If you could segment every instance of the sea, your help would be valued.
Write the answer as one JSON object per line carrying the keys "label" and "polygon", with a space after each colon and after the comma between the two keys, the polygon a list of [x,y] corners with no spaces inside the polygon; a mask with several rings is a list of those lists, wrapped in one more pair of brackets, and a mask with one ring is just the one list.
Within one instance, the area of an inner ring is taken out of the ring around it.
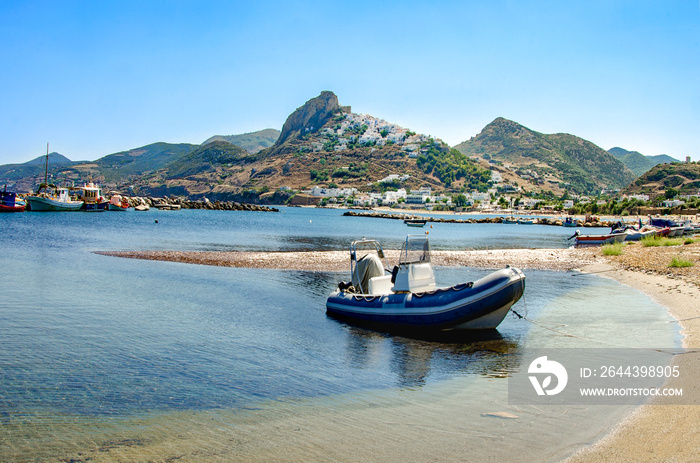
{"label": "sea", "polygon": [[[584,275],[577,272],[526,270],[527,284],[524,297],[512,308],[537,324],[509,315],[497,330],[486,334],[420,338],[369,330],[333,319],[325,314],[325,299],[346,273],[234,268],[110,257],[95,252],[132,250],[207,251],[312,251],[347,250],[351,241],[365,237],[379,240],[386,249],[398,249],[408,234],[429,232],[432,250],[563,248],[571,246],[571,228],[535,225],[435,223],[422,229],[409,228],[399,220],[343,216],[343,210],[280,207],[280,212],[217,211],[201,210],[84,213],[29,212],[0,215],[0,462],[59,461],[358,461],[389,461],[414,448],[419,435],[428,460],[454,460],[449,452],[456,444],[470,453],[459,460],[557,461],[604,436],[612,426],[633,411],[633,407],[516,407],[508,404],[508,353],[530,346],[564,348],[607,347],[613,339],[617,347],[680,347],[679,327],[664,309],[646,296],[601,275]],[[468,268],[436,268],[437,284],[447,285],[476,280],[491,270]]]}

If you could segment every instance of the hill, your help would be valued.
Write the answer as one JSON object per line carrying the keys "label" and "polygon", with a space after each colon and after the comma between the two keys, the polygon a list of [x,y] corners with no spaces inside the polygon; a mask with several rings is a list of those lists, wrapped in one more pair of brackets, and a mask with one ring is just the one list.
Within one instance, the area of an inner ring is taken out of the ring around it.
{"label": "hill", "polygon": [[666,155],[646,156],[636,151],[629,151],[619,147],[615,147],[607,151],[628,167],[635,175],[640,176],[647,172],[656,165],[666,163],[679,162],[678,160]]}
{"label": "hill", "polygon": [[202,143],[202,147],[216,141],[223,141],[240,147],[252,154],[256,153],[275,144],[279,137],[281,132],[278,130],[269,128],[264,130],[237,135],[226,135],[228,136],[216,135],[211,137]]}
{"label": "hill", "polygon": [[[64,165],[74,163],[70,159],[56,152],[53,152],[48,155],[50,165]],[[46,155],[42,155],[38,157],[23,164],[26,165],[39,165],[42,167],[44,167],[46,159]]]}
{"label": "hill", "polygon": [[560,190],[566,189],[579,194],[596,194],[605,189],[614,189],[625,188],[636,176],[622,163],[605,150],[588,141],[570,134],[545,134],[534,131],[515,122],[499,117],[489,124],[476,136],[454,147],[464,154],[502,163],[517,173],[523,178],[534,178],[543,189]]}
{"label": "hill", "polygon": [[172,144],[160,142],[105,156],[94,162],[99,176],[103,176],[106,182],[119,183],[135,180],[139,177],[164,168],[169,164],[179,159],[197,149],[200,145],[186,144]]}
{"label": "hill", "polygon": [[648,194],[652,200],[665,194],[666,190],[672,188],[678,191],[679,194],[700,194],[700,164],[692,162],[690,163],[681,163],[678,162],[669,164],[658,164],[631,184],[624,192],[628,194]]}
{"label": "hill", "polygon": [[[442,142],[368,115],[353,114],[348,107],[340,107],[336,94],[323,92],[294,111],[287,119],[275,144],[254,154],[220,139],[201,147],[132,186],[140,194],[163,195],[183,195],[195,198],[206,197],[213,200],[279,201],[279,188],[305,189],[318,185],[380,190],[388,186],[414,188],[429,185],[435,190],[459,191],[463,188],[486,190],[491,172],[478,162],[471,160]],[[402,182],[391,177],[403,176]],[[391,182],[378,182],[389,177]]]}

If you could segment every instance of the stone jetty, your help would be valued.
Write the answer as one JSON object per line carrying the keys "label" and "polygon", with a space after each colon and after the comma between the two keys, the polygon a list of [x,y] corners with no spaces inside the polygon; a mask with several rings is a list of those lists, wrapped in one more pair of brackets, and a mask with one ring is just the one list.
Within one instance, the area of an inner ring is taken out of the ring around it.
{"label": "stone jetty", "polygon": [[168,197],[159,198],[155,197],[125,197],[129,203],[130,207],[135,207],[141,205],[146,205],[150,207],[168,209],[201,209],[214,210],[239,211],[279,212],[279,209],[272,207],[260,205],[230,201],[211,201],[206,199],[194,201],[179,197],[170,198]]}
{"label": "stone jetty", "polygon": [[[474,223],[501,223],[506,217],[468,218],[463,219],[435,217],[428,215],[419,215],[402,213],[368,212],[348,211],[343,214],[345,216],[374,218],[402,220],[411,219],[420,219],[428,222],[441,223],[463,223],[467,224]],[[533,224],[558,226],[562,226],[562,220],[558,218],[541,218],[533,218]],[[579,223],[576,227],[611,227],[615,222],[603,221],[594,221],[586,223]]]}

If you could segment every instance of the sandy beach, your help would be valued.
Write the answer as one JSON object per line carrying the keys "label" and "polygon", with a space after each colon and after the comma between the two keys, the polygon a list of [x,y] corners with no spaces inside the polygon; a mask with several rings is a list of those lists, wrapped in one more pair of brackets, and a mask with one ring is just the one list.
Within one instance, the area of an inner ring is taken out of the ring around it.
{"label": "sandy beach", "polygon": [[[526,269],[577,270],[612,279],[641,291],[666,308],[682,327],[683,347],[700,349],[700,266],[700,242],[680,247],[643,248],[639,243],[627,246],[621,256],[603,256],[599,248],[579,249],[546,249],[433,252],[433,264],[440,266],[465,266],[487,268],[498,268],[510,265]],[[603,438],[569,458],[566,462],[625,462],[696,461],[700,452],[700,405],[656,405],[652,402],[640,407]],[[347,252],[282,252],[266,253],[244,252],[141,252],[100,252],[110,256],[171,261],[194,264],[241,267],[286,269],[290,270],[347,272],[349,267]],[[675,356],[674,362],[687,374],[668,382],[667,387],[681,387],[688,391],[699,388],[698,379],[693,373],[698,371],[700,355],[696,353]],[[422,453],[418,443],[412,459],[416,461],[456,461],[451,451],[464,451],[447,433],[440,445],[443,451],[439,455]],[[342,419],[330,415],[321,421],[330,426],[349,425],[355,418],[359,419],[372,410],[361,409]],[[449,412],[452,399],[444,399],[438,404],[416,404],[421,413]],[[680,254],[694,261],[695,267],[677,269],[668,267],[671,257]],[[268,451],[249,456],[254,462],[281,455],[271,442]],[[360,443],[363,430],[358,428],[357,435],[349,434],[346,442],[338,444],[337,451]],[[282,427],[297,426],[303,430],[305,416],[296,416],[277,424]],[[398,417],[394,426],[400,426],[405,433],[417,432]],[[407,456],[406,449],[396,448],[396,462]],[[371,461],[371,455],[362,453],[361,448],[356,456],[361,460]],[[395,261],[397,250],[387,252],[390,263]],[[326,454],[324,459],[345,458],[340,454]],[[295,461],[292,448],[283,449],[289,453],[289,461]],[[299,446],[315,445],[307,441],[299,440]]]}

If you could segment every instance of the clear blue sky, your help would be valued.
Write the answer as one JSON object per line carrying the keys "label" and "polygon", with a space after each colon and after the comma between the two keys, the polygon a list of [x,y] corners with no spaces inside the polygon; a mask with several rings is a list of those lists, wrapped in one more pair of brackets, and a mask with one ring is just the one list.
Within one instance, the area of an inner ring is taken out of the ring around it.
{"label": "clear blue sky", "polygon": [[453,145],[468,139],[499,115],[543,133],[574,133],[606,149],[616,146],[650,155],[663,154],[700,161],[700,4],[699,0],[475,1],[249,1],[4,1],[0,2],[0,164],[24,162],[45,153],[46,145],[73,160],[95,160],[105,155],[160,141],[198,143],[215,134],[227,135],[281,127],[290,113],[323,90],[334,91],[342,105],[439,138]]}

